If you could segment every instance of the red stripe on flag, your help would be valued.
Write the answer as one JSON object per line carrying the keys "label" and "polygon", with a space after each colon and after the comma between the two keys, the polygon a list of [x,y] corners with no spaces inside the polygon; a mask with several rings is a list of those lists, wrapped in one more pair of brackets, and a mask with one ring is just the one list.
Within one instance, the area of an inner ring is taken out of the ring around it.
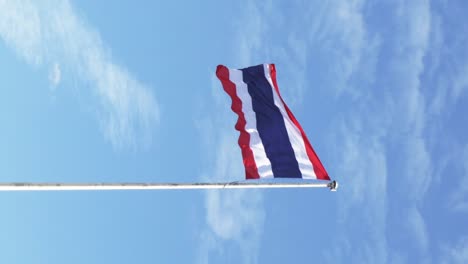
{"label": "red stripe on flag", "polygon": [[279,96],[286,110],[289,117],[294,124],[300,131],[305,144],[306,151],[309,158],[313,166],[317,179],[324,180],[330,180],[330,178],[319,158],[315,152],[305,133],[303,129],[291,111],[282,98],[277,84],[276,75],[276,70],[274,64],[269,64],[270,75],[275,89]]}
{"label": "red stripe on flag", "polygon": [[229,79],[229,69],[221,64],[217,66],[216,74],[218,78],[221,82],[224,89],[232,99],[231,109],[238,115],[238,119],[235,127],[240,133],[238,143],[241,149],[247,179],[260,179],[257,166],[255,162],[253,152],[250,146],[250,134],[245,130],[246,122],[244,115],[242,111],[242,100],[238,97],[235,84]]}

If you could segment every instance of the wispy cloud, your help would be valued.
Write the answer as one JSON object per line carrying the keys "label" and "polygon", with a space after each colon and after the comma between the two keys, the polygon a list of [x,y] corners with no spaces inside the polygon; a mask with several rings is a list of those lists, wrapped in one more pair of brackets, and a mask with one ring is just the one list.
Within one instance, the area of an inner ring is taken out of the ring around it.
{"label": "wispy cloud", "polygon": [[[230,252],[240,250],[240,263],[257,263],[261,237],[265,215],[262,192],[258,190],[235,190],[225,191],[208,191],[205,198],[206,216],[206,228],[200,232],[201,242],[199,252],[199,263],[209,263],[218,256],[224,256]],[[208,158],[215,160],[214,164],[209,165],[203,177],[210,181],[238,181],[243,179],[245,174],[237,142],[238,134],[233,128],[235,121],[234,114],[229,110],[230,102],[214,74],[211,77],[213,107],[220,110],[209,109],[210,113],[218,113],[209,115],[209,119],[205,118],[196,118],[197,126],[200,131],[204,145],[216,150],[215,155]],[[264,45],[267,40],[266,33],[271,26],[266,22],[271,15],[271,2],[264,2],[262,8],[253,1],[247,1],[239,24],[235,25],[237,32],[235,37],[233,49],[236,55],[235,64],[228,67],[245,67],[256,64],[265,63],[266,54],[271,54],[269,45]],[[229,246],[233,241],[235,247]],[[217,135],[212,135],[215,130]]]}
{"label": "wispy cloud", "polygon": [[462,237],[458,242],[453,245],[447,245],[442,249],[443,253],[443,255],[440,260],[440,263],[461,264],[468,263],[468,237]]}
{"label": "wispy cloud", "polygon": [[[331,90],[338,99],[342,96],[353,102],[356,107],[341,115],[337,115],[332,122],[332,131],[330,140],[337,148],[331,150],[335,167],[332,173],[340,176],[339,180],[345,187],[340,189],[341,194],[338,199],[339,224],[337,228],[333,248],[324,251],[324,256],[328,263],[385,263],[389,258],[386,230],[387,224],[387,177],[389,169],[386,144],[382,139],[386,133],[384,120],[368,116],[373,113],[377,116],[385,111],[373,109],[372,96],[373,92],[364,89],[374,82],[376,59],[380,51],[380,36],[368,31],[364,13],[365,1],[348,1],[346,2],[323,2],[318,6],[310,7],[307,25],[312,25],[308,38],[308,50],[311,58],[308,68],[317,68],[324,77],[314,79]],[[357,240],[351,233],[366,233]]]}
{"label": "wispy cloud", "polygon": [[[257,263],[259,244],[264,222],[264,212],[261,192],[257,190],[211,190],[206,192],[205,200],[206,216],[206,227],[200,233],[199,263],[209,263],[214,259],[221,258],[232,251],[241,251],[240,258],[242,263]],[[200,133],[204,147],[212,150],[205,153],[212,153],[215,148],[214,154],[206,158],[214,160],[202,177],[205,181],[216,182],[230,182],[242,180],[245,174],[242,163],[241,154],[237,144],[238,134],[233,130],[234,114],[230,112],[228,99],[217,80],[212,79],[212,85],[216,90],[212,97],[214,103],[210,105],[212,114],[207,117],[204,113],[204,118],[197,118],[196,125]],[[215,107],[219,111],[213,111],[211,107]]]}
{"label": "wispy cloud", "polygon": [[402,173],[406,179],[397,186],[404,188],[401,197],[409,209],[405,215],[407,228],[414,244],[417,245],[419,259],[429,259],[429,253],[430,238],[427,231],[426,221],[419,209],[432,181],[432,162],[428,147],[428,142],[424,134],[427,126],[426,99],[423,93],[422,76],[426,68],[424,58],[428,51],[431,32],[431,7],[427,0],[409,2],[401,1],[397,7],[397,16],[398,20],[397,27],[398,33],[396,39],[397,43],[392,68],[397,85],[401,85],[394,101],[401,103],[391,104],[395,107],[391,112],[395,115],[404,116],[403,122],[398,124],[404,132],[398,138],[405,140],[403,153]]}
{"label": "wispy cloud", "polygon": [[[405,148],[403,151],[405,159],[402,163],[403,167],[403,173],[407,179],[402,184],[412,183],[411,184],[404,187],[405,192],[404,196],[412,203],[420,203],[426,194],[431,182],[432,173],[431,170],[431,158],[424,138],[420,135],[417,136],[413,135],[409,135],[405,144]],[[415,123],[409,123],[410,127]]]}
{"label": "wispy cloud", "polygon": [[99,114],[102,130],[105,136],[115,147],[134,146],[149,143],[151,139],[151,128],[159,122],[159,106],[154,96],[148,88],[140,82],[124,67],[115,63],[110,55],[110,48],[104,44],[96,30],[77,15],[69,1],[34,1],[22,0],[16,1],[0,0],[0,36],[5,42],[11,48],[29,64],[35,67],[50,69],[50,80],[53,85],[57,85],[64,77],[64,71],[79,80],[83,84],[89,84],[100,103]]}
{"label": "wispy cloud", "polygon": [[[281,69],[288,78],[288,87],[284,91],[287,101],[300,105],[304,100],[306,81],[311,81],[310,76],[316,76],[318,82],[327,85],[326,89],[334,88],[336,95],[347,94],[359,99],[362,95],[358,89],[353,89],[350,82],[356,75],[370,84],[373,80],[377,55],[379,48],[379,37],[368,35],[363,15],[364,1],[338,2],[320,2],[304,6],[304,2],[288,2],[289,12],[301,13],[305,10],[308,15],[292,17],[284,12],[282,8],[269,2],[257,3],[249,0],[245,6],[245,15],[239,28],[234,48],[241,66],[247,66],[256,63],[262,63],[267,58],[282,66]],[[353,175],[355,181],[347,188],[342,190],[345,201],[341,201],[340,218],[343,225],[338,232],[346,233],[345,223],[349,220],[367,223],[371,236],[361,241],[356,248],[351,246],[357,241],[351,241],[344,236],[339,236],[339,247],[334,247],[333,252],[329,252],[330,262],[336,262],[336,256],[344,261],[351,255],[368,263],[383,263],[387,258],[387,244],[385,235],[386,219],[386,179],[387,171],[386,148],[380,140],[382,131],[371,137],[364,137],[361,130],[368,129],[368,119],[339,123],[337,139],[346,136],[344,140],[345,149],[340,149],[339,161],[340,167],[339,175]],[[243,205],[233,207],[238,214],[240,210],[250,212],[238,197],[233,201],[234,197],[221,197],[213,192],[207,196],[207,213],[212,233],[218,239],[234,232],[229,222],[224,220],[220,212],[224,202],[230,205]],[[254,209],[261,214],[248,217],[254,220],[245,226],[251,226],[256,236],[261,234],[263,208],[260,197]],[[368,207],[367,213],[358,219],[351,217],[353,210],[357,210],[363,206]],[[218,161],[216,167],[230,167],[224,162]],[[285,36],[275,36],[277,31],[290,33]],[[304,35],[304,24],[310,29]],[[220,139],[217,144],[223,144]],[[213,241],[211,236],[207,241]],[[230,153],[227,149],[222,152]]]}
{"label": "wispy cloud", "polygon": [[421,213],[416,207],[409,208],[408,214],[407,228],[409,234],[412,234],[413,238],[413,242],[414,240],[419,248],[419,251],[427,254],[429,247],[429,238],[425,221]]}
{"label": "wispy cloud", "polygon": [[[245,190],[235,190],[231,191],[211,191],[207,193],[207,221],[216,235],[224,239],[241,239],[244,233],[243,230],[259,224],[262,222],[261,210],[256,210],[261,200],[258,192]],[[217,181],[236,181],[244,175],[244,172],[238,149],[237,150],[236,141],[234,137],[229,136],[221,139],[220,146],[217,152],[218,153],[215,165],[214,175],[211,179]],[[257,229],[253,227],[250,231],[254,231]]]}
{"label": "wispy cloud", "polygon": [[[288,103],[293,106],[302,104],[307,87],[306,82],[308,70],[307,63],[309,56],[308,50],[309,40],[304,37],[304,26],[308,23],[302,18],[309,16],[290,16],[291,10],[303,12],[304,6],[297,1],[292,1],[288,2],[289,8],[289,12],[286,12],[281,5],[277,5],[274,1],[264,1],[260,2],[248,0],[242,4],[243,7],[241,17],[236,25],[237,29],[236,39],[232,48],[233,52],[239,56],[236,62],[239,65],[230,65],[234,67],[245,67],[251,65],[263,63],[276,63],[281,71],[281,73],[278,77],[280,81],[285,76],[289,76],[286,86],[282,91],[283,95]],[[288,34],[279,36],[277,32],[288,32]]]}
{"label": "wispy cloud", "polygon": [[[385,263],[388,258],[386,228],[387,220],[387,184],[388,164],[385,145],[380,141],[378,135],[370,136],[363,133],[363,129],[369,129],[362,120],[354,119],[342,120],[337,122],[333,139],[341,147],[335,154],[335,164],[339,164],[335,171],[336,175],[340,175],[342,182],[346,187],[340,189],[340,194],[338,205],[339,218],[335,246],[331,249],[325,251],[325,256],[329,263],[345,262],[352,263]],[[357,239],[349,233],[366,233],[366,236],[361,236]],[[350,225],[354,228],[349,229]]]}
{"label": "wispy cloud", "polygon": [[372,60],[375,51],[379,43],[378,39],[369,35],[367,31],[362,11],[366,2],[362,0],[354,0],[352,1],[324,2],[308,8],[308,14],[305,24],[312,26],[308,34],[308,41],[311,55],[310,58],[316,60],[322,65],[320,74],[326,76],[324,81],[339,95],[345,92],[355,97],[360,95],[358,89],[354,89],[350,85],[350,80],[360,69],[361,73],[367,70],[370,74],[367,78],[371,77],[374,70]]}
{"label": "wispy cloud", "polygon": [[[328,43],[334,49],[342,52],[347,63],[343,64],[332,60],[332,65],[336,67],[333,75],[341,75],[337,94],[345,101],[352,102],[353,107],[336,119],[331,129],[335,132],[332,141],[340,147],[335,150],[334,161],[340,165],[336,173],[350,178],[342,180],[349,190],[341,190],[344,194],[340,203],[343,225],[367,223],[366,230],[370,228],[370,234],[357,240],[352,237],[356,230],[343,229],[337,241],[340,246],[327,254],[338,258],[349,263],[383,263],[396,260],[404,262],[402,255],[396,250],[392,250],[388,244],[388,216],[394,214],[390,206],[397,200],[405,204],[399,214],[410,232],[413,243],[417,244],[420,256],[427,256],[430,240],[425,222],[419,207],[428,190],[431,180],[431,160],[424,132],[427,118],[425,112],[426,104],[421,85],[421,76],[425,69],[424,60],[429,44],[431,17],[429,1],[398,2],[389,13],[394,15],[394,21],[387,21],[396,29],[390,35],[366,24],[366,14],[364,10],[371,10],[375,6],[372,1],[356,1],[341,5],[328,5],[323,8],[341,18],[331,23],[324,17],[316,30],[318,41],[325,43],[335,41],[333,45]],[[405,191],[388,193],[389,177],[403,174],[404,178],[392,184]],[[401,159],[392,157],[398,144]],[[376,87],[394,90],[391,92],[381,92]],[[357,92],[347,92],[348,88],[358,89]],[[366,208],[360,213],[355,213],[359,208]],[[381,48],[380,43],[385,43],[385,50]],[[350,93],[352,98],[342,98]],[[367,59],[369,53],[374,60]],[[333,85],[337,81],[328,81]],[[402,227],[390,227],[397,230]],[[377,71],[377,64],[382,68]],[[367,46],[374,41],[375,45]]]}
{"label": "wispy cloud", "polygon": [[453,96],[454,98],[458,98],[464,91],[468,89],[468,63],[466,63],[466,64],[462,66],[454,80],[453,91]]}
{"label": "wispy cloud", "polygon": [[61,79],[61,71],[60,66],[58,63],[54,63],[51,68],[49,72],[49,80],[51,84],[54,88],[60,83]]}
{"label": "wispy cloud", "polygon": [[[332,117],[328,142],[337,148],[331,150],[333,167],[331,172],[343,183],[338,199],[339,225],[336,229],[336,240],[333,248],[325,251],[324,256],[330,263],[342,262],[353,263],[404,263],[412,260],[415,255],[424,260],[431,258],[433,243],[423,208],[434,177],[435,162],[431,152],[430,123],[430,112],[432,108],[443,109],[452,93],[465,90],[465,86],[462,71],[453,88],[441,92],[437,103],[428,94],[428,75],[436,74],[441,60],[444,38],[440,17],[435,16],[430,2],[425,0],[411,1],[398,1],[384,4],[373,1],[358,0],[344,2],[318,1],[311,5],[292,1],[288,2],[288,11],[299,10],[308,12],[305,16],[291,17],[282,12],[281,8],[267,3],[261,6],[251,3],[247,9],[252,20],[252,31],[248,31],[244,19],[242,31],[239,35],[244,56],[241,61],[250,64],[258,58],[275,58],[276,62],[293,71],[287,76],[300,80],[297,90],[289,91],[292,98],[301,97],[300,102],[307,91],[302,84],[306,82],[317,83],[332,91],[337,103],[343,104]],[[391,248],[395,235],[387,230],[404,233],[416,252],[410,252],[405,248]],[[463,208],[466,191],[460,188],[459,194],[453,195],[453,204]],[[276,39],[271,37],[274,28],[290,34]],[[376,23],[376,14],[386,16]],[[398,217],[398,224],[392,221],[393,217]],[[304,25],[308,26],[304,33]]]}
{"label": "wispy cloud", "polygon": [[[468,39],[466,23],[458,23],[460,18],[457,16],[457,12],[453,12],[454,14],[449,17],[438,14],[433,16],[432,25],[431,44],[432,48],[429,57],[431,64],[429,72],[430,81],[435,85],[435,92],[431,98],[430,110],[438,117],[451,115],[452,110],[452,106],[465,97],[461,96],[468,91],[468,51],[464,48],[468,42]],[[463,3],[457,3],[453,5],[442,5],[442,13],[449,12],[455,10],[461,10],[464,8]]]}
{"label": "wispy cloud", "polygon": [[[329,85],[326,89],[334,88],[337,95],[350,94],[355,98],[361,97],[359,91],[348,85],[355,74],[367,72],[363,79],[372,83],[376,54],[380,45],[377,37],[370,36],[366,30],[362,12],[364,1],[338,2],[322,2],[304,6],[304,2],[288,2],[289,12],[301,13],[305,10],[308,15],[291,17],[280,7],[268,2],[256,3],[248,0],[244,14],[233,49],[239,56],[240,67],[258,63],[263,63],[266,57],[281,66],[282,73],[288,77],[287,86],[283,91],[288,102],[296,105],[303,103],[306,92],[306,81],[311,81],[310,76],[327,76],[317,81]],[[367,128],[364,120],[356,122],[344,122],[339,125],[339,138],[347,136],[344,143],[345,149],[341,150],[339,175],[353,175],[355,181],[342,191],[346,201],[341,201],[341,223],[345,223],[349,220],[356,220],[349,217],[352,211],[365,206],[369,210],[357,221],[367,223],[366,227],[370,227],[370,237],[362,240],[357,249],[350,246],[357,241],[351,241],[340,235],[338,239],[340,247],[334,247],[334,252],[330,254],[330,262],[336,262],[336,256],[345,261],[352,255],[368,263],[380,263],[387,259],[387,244],[385,236],[386,216],[386,185],[387,165],[385,147],[380,141],[381,133],[370,138],[362,136],[362,130]],[[222,209],[232,207],[229,211],[244,214],[240,212],[258,212],[244,219],[251,219],[244,224],[244,231],[252,232],[249,254],[256,254],[257,245],[262,228],[264,210],[261,201],[261,193],[255,201],[259,201],[249,210],[247,201],[243,202],[240,197],[227,195],[223,197],[216,193],[209,193],[207,197],[207,217],[212,237],[203,236],[209,241],[213,241],[213,237],[219,241],[223,237],[240,243],[236,230],[241,234],[240,230],[231,228],[229,219],[223,219],[232,215]],[[235,161],[223,161],[219,157],[216,168],[231,167],[226,163]],[[289,33],[285,36],[275,36],[277,31]],[[228,146],[217,155],[229,152]],[[309,30],[304,34],[304,25],[309,25]],[[345,229],[340,227],[338,232],[346,233]],[[256,259],[251,256],[244,259]],[[219,139],[217,144],[224,144]],[[242,165],[240,159],[236,164]],[[236,144],[233,138],[231,144]],[[239,153],[232,154],[240,157]],[[231,129],[232,124],[226,128]]]}
{"label": "wispy cloud", "polygon": [[462,168],[462,176],[460,180],[457,185],[457,187],[450,197],[449,205],[452,210],[462,212],[468,213],[468,144],[464,148],[463,154],[462,152],[459,157],[456,157],[457,162]]}

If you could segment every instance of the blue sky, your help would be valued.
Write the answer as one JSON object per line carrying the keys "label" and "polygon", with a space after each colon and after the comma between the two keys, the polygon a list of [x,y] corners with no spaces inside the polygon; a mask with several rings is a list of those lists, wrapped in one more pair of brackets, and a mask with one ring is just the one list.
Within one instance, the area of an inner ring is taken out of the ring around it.
{"label": "blue sky", "polygon": [[230,109],[230,101],[213,73],[218,64],[239,68],[262,63],[275,63],[282,95],[301,123],[330,175],[341,183],[339,192],[331,193],[326,190],[254,190],[137,192],[0,193],[0,263],[410,263],[468,263],[468,140],[467,125],[468,99],[468,23],[465,13],[468,7],[464,1],[382,1],[368,0],[340,1],[184,1],[136,2],[56,1],[0,0],[0,176],[2,182],[27,181],[100,182],[106,181],[157,182],[227,181],[243,179],[243,169],[234,126],[236,118]]}

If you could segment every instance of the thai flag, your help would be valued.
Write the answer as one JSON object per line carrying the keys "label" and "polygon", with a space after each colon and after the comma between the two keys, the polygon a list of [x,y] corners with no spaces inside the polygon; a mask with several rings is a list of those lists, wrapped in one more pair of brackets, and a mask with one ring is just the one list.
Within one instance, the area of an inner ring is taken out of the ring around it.
{"label": "thai flag", "polygon": [[271,178],[273,177],[330,180],[326,171],[312,147],[302,128],[280,95],[276,79],[275,64],[263,64],[242,69],[230,69],[222,65],[218,65],[216,73],[226,91],[232,99],[232,110],[239,116],[235,128],[240,131],[239,143],[243,158],[247,179]]}

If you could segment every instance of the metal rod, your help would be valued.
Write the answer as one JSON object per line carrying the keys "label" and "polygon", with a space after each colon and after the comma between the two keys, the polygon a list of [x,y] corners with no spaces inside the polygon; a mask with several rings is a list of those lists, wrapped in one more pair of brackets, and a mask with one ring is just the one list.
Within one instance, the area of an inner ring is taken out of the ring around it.
{"label": "metal rod", "polygon": [[336,190],[337,184],[335,181],[325,183],[311,183],[307,182],[289,183],[257,183],[241,182],[219,183],[0,183],[0,191],[86,191],[109,190],[172,190],[195,189],[242,189],[265,188],[329,188],[333,191]]}

